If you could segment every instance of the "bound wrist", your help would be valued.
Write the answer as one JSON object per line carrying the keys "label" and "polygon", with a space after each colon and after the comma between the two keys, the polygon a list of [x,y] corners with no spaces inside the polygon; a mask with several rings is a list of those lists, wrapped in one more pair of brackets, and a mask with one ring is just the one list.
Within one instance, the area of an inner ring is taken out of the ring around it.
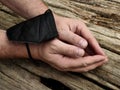
{"label": "bound wrist", "polygon": [[28,58],[27,51],[25,45],[21,43],[13,42],[9,41],[6,34],[6,31],[2,30],[0,30],[0,41],[1,41],[0,45],[0,49],[1,53],[0,51],[0,57],[3,58]]}
{"label": "bound wrist", "polygon": [[[36,60],[40,59],[40,47],[39,49],[40,45],[41,44],[29,44],[30,51],[32,58]],[[29,56],[29,58],[30,58],[30,57]]]}

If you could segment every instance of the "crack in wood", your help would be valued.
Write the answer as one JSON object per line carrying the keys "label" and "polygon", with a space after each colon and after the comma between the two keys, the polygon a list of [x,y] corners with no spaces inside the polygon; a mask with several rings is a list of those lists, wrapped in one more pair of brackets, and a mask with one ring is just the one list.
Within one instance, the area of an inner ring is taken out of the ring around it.
{"label": "crack in wood", "polygon": [[51,78],[47,78],[40,76],[40,82],[48,87],[53,90],[73,90],[71,89],[63,84],[63,83],[58,81]]}
{"label": "crack in wood", "polygon": [[114,3],[119,3],[120,5],[120,1],[118,0],[105,0],[107,1],[116,2]]}
{"label": "crack in wood", "polygon": [[[38,77],[33,74],[32,74],[25,70],[15,64],[13,63],[15,62],[11,62],[9,63],[2,61],[4,62],[0,62],[0,71],[1,75],[0,73],[0,78],[3,78],[1,80],[3,81],[1,82],[0,83],[0,88],[2,83],[4,86],[5,82],[10,88],[14,88],[16,90],[33,90],[34,87],[34,90],[38,90],[38,88],[41,89],[45,88],[43,89],[46,90],[51,90],[49,89],[37,80],[39,80],[39,77]],[[4,68],[5,70],[6,68],[10,68],[7,70],[11,70],[7,72],[6,69],[4,72]],[[16,70],[18,70],[19,68],[19,71],[22,73],[20,73]],[[7,90],[7,88],[6,86],[4,90]],[[25,74],[27,76],[24,76]],[[35,83],[36,85],[36,86],[34,85]],[[22,75],[23,73],[24,75]],[[13,66],[10,66],[11,65]],[[15,67],[17,68],[14,68]],[[18,88],[20,89],[17,89]]]}
{"label": "crack in wood", "polygon": [[[119,24],[120,18],[120,13],[118,8],[120,4],[119,2],[120,2],[119,0],[74,0],[45,0],[43,1],[47,2],[51,9],[61,15],[69,17],[78,18],[82,18],[88,21],[89,24],[92,23],[97,25],[93,26],[95,25],[90,25],[88,26],[95,36],[100,43],[101,46],[105,49],[106,53],[109,57],[110,60],[108,64],[104,66],[103,67],[93,71],[88,74],[83,74],[83,76],[72,75],[67,73],[67,75],[54,70],[55,69],[50,69],[50,67],[48,67],[48,64],[45,68],[44,66],[39,68],[35,67],[31,64],[25,63],[24,61],[25,64],[17,62],[16,61],[16,66],[17,64],[21,67],[19,68],[22,69],[28,72],[28,74],[30,73],[38,79],[43,78],[41,79],[45,82],[53,80],[53,81],[56,80],[70,88],[70,89],[74,90],[86,89],[91,90],[93,86],[96,90],[110,89],[119,90],[120,83],[119,78],[120,74],[119,73],[120,66],[119,68],[120,60],[120,47],[119,43],[120,41],[120,22]],[[1,7],[1,3],[0,5],[0,20],[2,20],[0,24],[0,27],[7,28],[12,25],[17,23],[22,20],[18,15],[18,17],[5,7]],[[31,79],[32,78],[27,78],[25,82],[29,84],[32,81],[27,79]],[[24,81],[22,76],[18,79]],[[37,85],[39,86],[40,81],[38,81]],[[10,65],[8,65],[9,67],[5,69],[8,69],[9,70]],[[14,75],[15,72],[12,71],[13,75]],[[29,87],[28,84],[25,88]],[[5,71],[6,74],[9,71]],[[98,27],[100,26],[105,26],[103,27]],[[1,67],[3,66],[0,63]],[[9,73],[8,76],[10,75],[11,78],[11,76]],[[50,84],[52,83],[48,83],[48,85]],[[20,72],[24,73],[21,71],[20,71]],[[113,29],[108,29],[111,28]],[[13,76],[12,77],[14,80]],[[67,81],[62,81],[65,80]],[[93,3],[93,7],[92,5]]]}
{"label": "crack in wood", "polygon": [[72,90],[70,88],[65,85],[61,82],[54,79],[41,76],[36,74],[21,66],[17,64],[16,63],[17,66],[25,70],[33,75],[34,75],[40,78],[40,82],[49,88],[53,90]]}

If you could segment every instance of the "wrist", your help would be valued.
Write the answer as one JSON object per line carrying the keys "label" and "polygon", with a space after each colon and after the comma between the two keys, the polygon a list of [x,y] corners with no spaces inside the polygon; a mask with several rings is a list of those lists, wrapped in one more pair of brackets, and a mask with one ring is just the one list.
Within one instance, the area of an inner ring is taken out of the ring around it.
{"label": "wrist", "polygon": [[39,2],[33,5],[30,6],[32,7],[28,7],[26,11],[28,12],[24,14],[26,15],[21,15],[27,19],[29,19],[35,17],[44,13],[45,13],[46,10],[48,10],[48,8],[44,3],[39,1]]}
{"label": "wrist", "polygon": [[27,19],[32,18],[39,15],[44,13],[48,8],[44,3],[42,0],[21,0],[23,1],[17,0],[1,0],[1,2],[14,11],[23,17]]}
{"label": "wrist", "polygon": [[[13,42],[8,40],[6,33],[6,31],[2,30],[0,30],[0,42],[1,40],[0,47],[0,52],[1,50],[0,54],[0,58],[5,58],[3,59],[8,58],[14,59],[17,58],[29,58],[28,54],[27,49],[24,43]],[[35,59],[41,59],[40,56],[40,49],[39,51],[40,47],[39,49],[40,45],[36,44],[29,44],[31,54],[34,60]]]}
{"label": "wrist", "polygon": [[40,45],[36,44],[29,44],[30,51],[32,58],[36,60],[40,59],[40,49],[39,51],[40,47],[39,49]]}
{"label": "wrist", "polygon": [[28,58],[27,50],[26,49],[25,45],[21,43],[13,42],[9,41],[6,34],[6,31],[0,30],[0,42],[1,40],[0,47],[0,58]]}

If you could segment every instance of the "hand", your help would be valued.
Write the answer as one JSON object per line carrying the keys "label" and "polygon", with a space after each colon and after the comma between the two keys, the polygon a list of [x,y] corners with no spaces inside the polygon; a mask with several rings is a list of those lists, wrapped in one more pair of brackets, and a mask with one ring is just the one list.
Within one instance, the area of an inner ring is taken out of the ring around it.
{"label": "hand", "polygon": [[101,55],[97,55],[81,57],[82,56],[83,56],[85,52],[84,51],[84,50],[80,48],[73,45],[67,44],[63,42],[58,39],[54,39],[54,40],[39,44],[38,46],[38,44],[34,45],[30,45],[32,53],[33,58],[40,60],[41,60],[47,63],[53,67],[61,71],[65,71],[80,72],[84,72],[94,69],[99,66],[100,66],[104,63],[106,62],[105,57]]}
{"label": "hand", "polygon": [[82,21],[69,18],[62,17],[55,14],[54,15],[56,24],[59,35],[59,39],[71,44],[77,46],[81,48],[85,48],[84,49],[87,47],[88,48],[85,50],[90,51],[94,52],[94,54],[103,55],[105,56],[105,53],[104,53],[96,40],[90,32],[86,26]]}

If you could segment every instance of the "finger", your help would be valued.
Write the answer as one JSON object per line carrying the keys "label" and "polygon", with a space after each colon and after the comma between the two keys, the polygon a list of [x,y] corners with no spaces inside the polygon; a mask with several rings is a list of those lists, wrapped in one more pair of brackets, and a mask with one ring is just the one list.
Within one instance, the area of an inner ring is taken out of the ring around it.
{"label": "finger", "polygon": [[82,67],[81,69],[81,67],[79,68],[70,70],[70,71],[75,72],[86,72],[94,69],[104,64],[106,62],[103,61],[101,62],[100,62],[90,65],[86,67]]}
{"label": "finger", "polygon": [[96,55],[94,56],[87,56],[77,60],[73,60],[70,62],[69,63],[69,64],[71,68],[82,67],[90,65],[98,62],[106,60],[105,59],[105,57],[100,55]]}
{"label": "finger", "polygon": [[57,51],[59,54],[71,57],[79,57],[84,56],[85,52],[84,50],[78,47],[68,44],[65,43],[61,41],[59,41],[59,45]]}
{"label": "finger", "polygon": [[82,48],[86,48],[88,44],[86,40],[78,35],[74,33],[69,30],[64,30],[66,31],[62,31],[58,34],[60,34],[60,38],[59,36],[60,39],[65,41],[69,43],[77,46]]}
{"label": "finger", "polygon": [[91,65],[98,62],[106,60],[105,59],[105,57],[100,55],[97,55],[93,56],[88,56],[84,58],[80,57],[82,58],[79,58],[75,59],[67,57],[57,58],[57,62],[61,62],[62,63],[58,63],[58,67],[59,66],[65,70],[69,70],[74,68],[78,68],[79,67],[80,68],[81,66],[81,68],[86,66]]}
{"label": "finger", "polygon": [[99,45],[97,41],[94,37],[90,32],[87,27],[83,24],[84,25],[78,25],[78,28],[77,28],[80,33],[79,32],[79,36],[80,34],[87,40],[90,45],[94,50],[96,53],[101,55],[105,55],[105,54]]}

